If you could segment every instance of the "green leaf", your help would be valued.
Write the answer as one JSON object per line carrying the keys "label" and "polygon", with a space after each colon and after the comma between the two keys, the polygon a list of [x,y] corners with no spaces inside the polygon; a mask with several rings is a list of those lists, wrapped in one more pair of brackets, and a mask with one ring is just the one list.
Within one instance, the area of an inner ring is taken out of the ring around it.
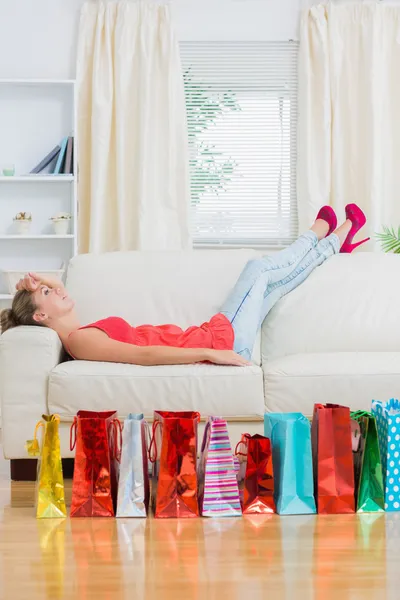
{"label": "green leaf", "polygon": [[377,233],[376,232],[375,237],[381,242],[382,250],[387,253],[391,252],[396,254],[400,254],[400,225],[396,232],[394,227],[383,226],[382,228],[383,232]]}

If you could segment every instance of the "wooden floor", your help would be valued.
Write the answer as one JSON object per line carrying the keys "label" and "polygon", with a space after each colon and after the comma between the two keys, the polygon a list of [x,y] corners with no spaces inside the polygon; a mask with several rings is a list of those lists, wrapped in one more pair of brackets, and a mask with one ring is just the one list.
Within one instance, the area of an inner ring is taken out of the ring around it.
{"label": "wooden floor", "polygon": [[[38,599],[111,600],[133,599],[144,600],[184,599],[189,600],[264,600],[270,598],[280,600],[370,600],[400,599],[400,514],[314,517],[259,517],[222,520],[201,519],[191,520],[132,520],[98,519],[36,520],[33,513],[34,484],[9,482],[8,464],[0,458],[0,600]],[[67,499],[71,495],[69,481]]]}

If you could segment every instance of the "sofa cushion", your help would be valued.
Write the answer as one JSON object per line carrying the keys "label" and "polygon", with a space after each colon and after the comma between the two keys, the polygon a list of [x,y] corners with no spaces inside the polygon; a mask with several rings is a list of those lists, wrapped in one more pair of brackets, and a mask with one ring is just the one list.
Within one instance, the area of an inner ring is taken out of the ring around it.
{"label": "sofa cushion", "polygon": [[340,352],[338,353],[298,354],[274,360],[263,365],[265,388],[265,409],[270,412],[282,412],[299,411],[308,416],[312,415],[314,403],[338,403],[349,407],[353,410],[371,410],[371,403],[373,399],[387,400],[400,395],[400,352]]}
{"label": "sofa cushion", "polygon": [[188,252],[117,252],[101,254],[79,255],[70,260],[66,285],[71,295],[76,301],[76,308],[81,322],[85,324],[111,316],[120,316],[135,326],[142,324],[159,324],[172,323],[184,328],[201,323],[208,320],[219,311],[247,262],[258,255],[255,250],[195,250]]}
{"label": "sofa cushion", "polygon": [[121,418],[132,412],[152,416],[154,410],[198,410],[202,415],[237,416],[250,416],[263,415],[264,410],[262,369],[256,366],[244,367],[228,367],[206,364],[147,367],[114,363],[105,363],[82,361],[71,361],[57,366],[50,375],[48,399],[48,408],[50,412],[59,414],[63,420],[71,420],[79,409],[98,410],[117,410]]}
{"label": "sofa cushion", "polygon": [[263,324],[262,350],[262,362],[289,355],[306,353],[349,352],[400,352],[400,256],[392,254],[359,253],[341,254],[331,258],[313,272],[305,282],[278,302]]}

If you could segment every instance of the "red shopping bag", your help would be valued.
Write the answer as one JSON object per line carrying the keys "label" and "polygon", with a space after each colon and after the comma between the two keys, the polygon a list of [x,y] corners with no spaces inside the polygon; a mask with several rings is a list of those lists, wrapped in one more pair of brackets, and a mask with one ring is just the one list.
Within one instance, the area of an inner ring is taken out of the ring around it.
{"label": "red shopping bag", "polygon": [[237,455],[247,457],[245,474],[243,482],[243,514],[267,514],[276,512],[274,497],[274,484],[271,441],[266,437],[259,435],[250,436],[249,434],[244,434],[240,442],[237,444],[235,452]]}
{"label": "red shopping bag", "polygon": [[152,503],[156,518],[199,517],[198,497],[197,456],[198,425],[201,415],[197,412],[180,412],[154,411],[153,433],[149,451],[150,460],[153,464],[152,493]]}
{"label": "red shopping bag", "polygon": [[328,514],[351,513],[355,512],[355,490],[350,409],[339,405],[329,404],[325,405],[315,404],[312,425],[312,439],[314,466],[315,495],[319,514]]}
{"label": "red shopping bag", "polygon": [[117,496],[119,465],[118,463],[121,445],[121,426],[115,411],[103,412],[79,411],[71,427],[70,442],[71,450],[76,449],[73,480],[71,510],[70,517],[113,517],[115,513]]}

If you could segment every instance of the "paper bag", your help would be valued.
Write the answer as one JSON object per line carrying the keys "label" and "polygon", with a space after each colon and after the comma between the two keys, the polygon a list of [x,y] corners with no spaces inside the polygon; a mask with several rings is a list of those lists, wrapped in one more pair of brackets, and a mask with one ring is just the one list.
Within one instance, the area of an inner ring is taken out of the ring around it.
{"label": "paper bag", "polygon": [[[64,486],[59,434],[59,425],[60,419],[58,415],[42,415],[43,420],[38,422],[35,429],[34,436],[34,440],[27,442],[26,447],[29,455],[38,457],[38,471],[36,487],[36,514],[37,518],[62,518],[67,516],[65,501]],[[43,428],[44,432],[42,445],[40,450],[37,438],[37,433],[39,428]]]}
{"label": "paper bag", "polygon": [[316,510],[314,494],[312,457],[310,423],[306,417],[300,413],[266,413],[264,419],[265,436],[271,440],[274,477],[274,494],[277,513],[282,514],[314,514]]}
{"label": "paper bag", "polygon": [[224,419],[216,417],[209,417],[205,428],[199,465],[200,497],[201,514],[205,517],[232,517],[241,516],[242,512],[239,497],[239,493],[235,467],[228,431],[227,423]]}

